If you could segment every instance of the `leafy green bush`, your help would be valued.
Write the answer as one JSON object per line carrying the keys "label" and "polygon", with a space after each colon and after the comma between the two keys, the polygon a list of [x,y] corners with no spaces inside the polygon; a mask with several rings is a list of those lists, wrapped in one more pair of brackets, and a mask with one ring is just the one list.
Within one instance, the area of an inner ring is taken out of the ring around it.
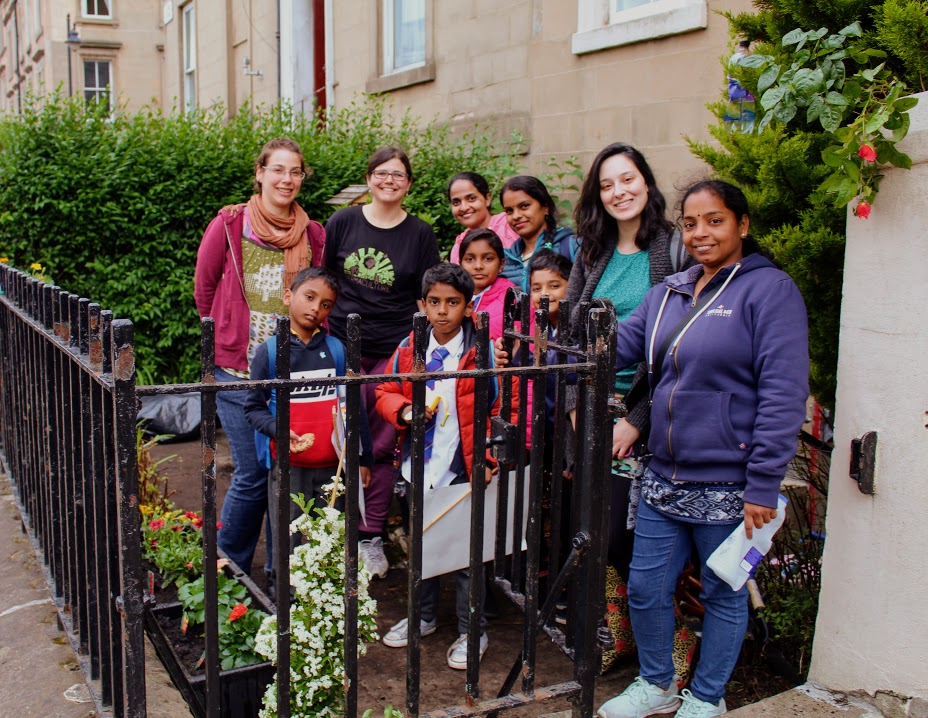
{"label": "leafy green bush", "polygon": [[[820,186],[834,171],[822,158],[828,148],[847,144],[846,127],[834,132],[824,131],[818,117],[805,111],[771,123],[759,134],[730,133],[723,123],[724,102],[709,105],[719,122],[709,129],[716,143],[690,142],[691,151],[710,165],[719,178],[733,182],[745,190],[752,210],[752,232],[797,283],[804,297],[809,314],[812,394],[826,407],[834,407],[846,216],[846,209],[834,207],[835,197]],[[925,51],[921,27],[928,27],[924,17],[927,0],[837,0],[809,3],[798,0],[755,0],[756,13],[726,14],[733,35],[753,41],[753,53],[787,69],[798,59],[794,41],[783,43],[785,36],[798,36],[796,28],[811,30],[828,27],[833,33],[859,20],[861,36],[854,41],[857,55],[863,58],[886,51],[885,67],[891,77],[919,85],[921,68],[916,61]],[[744,86],[760,98],[758,83],[765,72],[746,66],[735,71]],[[764,87],[770,86],[773,70],[768,67]]]}
{"label": "leafy green bush", "polygon": [[90,299],[134,322],[140,383],[195,380],[199,370],[199,323],[192,296],[196,252],[205,227],[223,205],[247,200],[251,193],[254,159],[263,144],[273,136],[288,135],[300,142],[313,173],[304,184],[299,201],[312,218],[324,222],[336,208],[324,202],[347,185],[363,183],[368,155],[385,144],[399,144],[411,155],[416,178],[406,202],[407,210],[433,224],[441,246],[447,250],[460,229],[451,216],[445,192],[448,178],[464,169],[481,171],[494,186],[516,171],[521,137],[499,138],[482,126],[461,133],[436,122],[423,123],[408,113],[397,117],[382,99],[363,99],[324,118],[301,115],[286,107],[258,108],[245,106],[229,121],[222,106],[183,116],[149,108],[133,116],[119,111],[110,116],[104,108],[54,94],[24,103],[23,115],[0,117],[0,253],[18,267],[41,261],[60,286]]}

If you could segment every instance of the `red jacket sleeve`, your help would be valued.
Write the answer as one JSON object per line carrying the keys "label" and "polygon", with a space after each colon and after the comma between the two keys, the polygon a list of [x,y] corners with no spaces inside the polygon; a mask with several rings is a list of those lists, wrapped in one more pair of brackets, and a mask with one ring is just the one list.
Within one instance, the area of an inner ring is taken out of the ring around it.
{"label": "red jacket sleeve", "polygon": [[[411,384],[398,382],[384,382],[377,385],[375,389],[376,402],[375,409],[382,418],[398,430],[403,430],[407,428],[405,424],[399,421],[399,417],[406,406],[411,405]],[[402,348],[398,348],[386,365],[385,372],[392,373],[392,369],[396,364],[398,355]]]}

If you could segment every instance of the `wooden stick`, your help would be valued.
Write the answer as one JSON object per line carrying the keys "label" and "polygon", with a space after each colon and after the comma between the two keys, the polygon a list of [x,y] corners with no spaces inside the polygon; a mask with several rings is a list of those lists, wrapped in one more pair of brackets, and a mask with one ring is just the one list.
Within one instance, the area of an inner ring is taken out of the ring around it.
{"label": "wooden stick", "polygon": [[423,533],[430,528],[448,513],[458,504],[471,494],[471,490],[469,487],[468,490],[464,493],[456,500],[444,509],[423,528]]}

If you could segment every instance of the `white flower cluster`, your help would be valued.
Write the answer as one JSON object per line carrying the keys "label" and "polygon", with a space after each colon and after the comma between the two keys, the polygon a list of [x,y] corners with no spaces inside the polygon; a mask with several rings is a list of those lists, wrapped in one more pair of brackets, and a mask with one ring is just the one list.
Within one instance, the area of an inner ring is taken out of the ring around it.
{"label": "white flower cluster", "polygon": [[[333,507],[314,509],[315,516],[305,514],[290,523],[290,534],[303,533],[305,540],[290,557],[290,582],[296,598],[290,609],[290,670],[291,714],[294,718],[342,715],[346,680],[344,661],[345,605],[345,527],[343,514]],[[368,593],[369,573],[362,565],[358,572],[358,614],[359,656],[366,652],[365,642],[376,641],[376,602]],[[263,623],[255,640],[255,650],[275,663],[277,656],[277,616],[269,616]],[[260,718],[277,718],[277,684],[275,679],[265,693]]]}

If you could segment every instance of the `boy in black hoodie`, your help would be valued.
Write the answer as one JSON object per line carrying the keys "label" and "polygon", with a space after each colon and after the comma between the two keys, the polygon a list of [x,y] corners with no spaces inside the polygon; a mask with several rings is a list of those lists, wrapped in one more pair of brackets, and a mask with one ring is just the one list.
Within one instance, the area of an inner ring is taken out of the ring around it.
{"label": "boy in black hoodie", "polygon": [[[327,268],[311,267],[298,273],[291,287],[285,290],[283,302],[288,307],[291,325],[290,346],[290,378],[311,380],[345,375],[345,348],[339,340],[329,335],[322,326],[337,299],[338,281]],[[290,391],[290,484],[292,493],[299,493],[321,505],[325,502],[323,487],[331,482],[339,463],[339,454],[332,440],[338,403],[338,389],[334,386],[320,386],[309,383]],[[261,436],[255,435],[258,442],[264,437],[270,438],[270,457],[273,461],[269,493],[269,516],[277,516],[275,488],[277,478],[276,447],[276,398],[270,389],[255,389],[249,392],[244,409],[247,420]],[[271,363],[276,357],[276,336],[258,347],[252,362],[251,380],[263,380],[277,378]],[[370,481],[371,447],[369,429],[362,415],[360,472],[364,486]],[[300,509],[290,501],[290,521],[300,516]],[[291,536],[291,552],[301,537]]]}

